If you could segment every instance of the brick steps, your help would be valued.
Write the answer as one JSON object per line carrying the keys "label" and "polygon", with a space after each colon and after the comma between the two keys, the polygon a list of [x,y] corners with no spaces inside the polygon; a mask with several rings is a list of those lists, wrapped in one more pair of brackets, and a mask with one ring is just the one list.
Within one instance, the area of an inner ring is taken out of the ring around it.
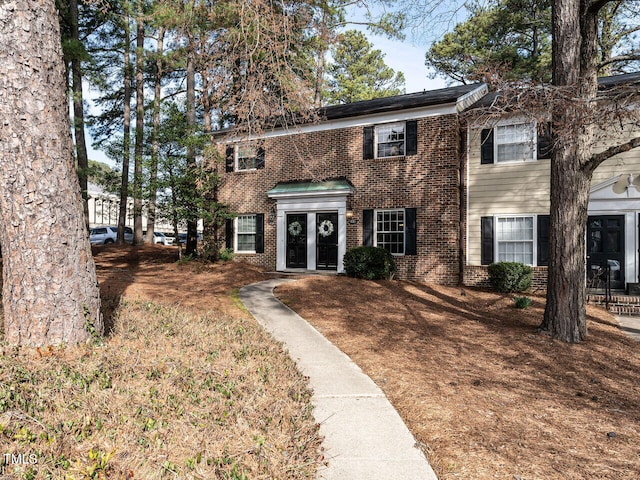
{"label": "brick steps", "polygon": [[[619,315],[625,315],[640,316],[640,296],[629,296],[621,294],[613,294],[609,301],[609,311],[614,314]],[[606,303],[606,298],[604,294],[587,294],[587,303],[590,304],[605,307]]]}

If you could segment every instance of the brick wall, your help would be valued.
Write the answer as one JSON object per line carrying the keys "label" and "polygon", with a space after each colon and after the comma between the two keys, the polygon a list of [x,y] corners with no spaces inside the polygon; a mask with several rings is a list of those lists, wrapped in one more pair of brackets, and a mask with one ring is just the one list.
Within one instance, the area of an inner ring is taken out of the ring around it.
{"label": "brick wall", "polygon": [[347,225],[347,249],[362,244],[362,213],[364,209],[379,208],[417,208],[417,255],[396,257],[400,278],[447,284],[457,284],[459,279],[459,189],[458,170],[460,149],[458,117],[453,114],[418,119],[418,155],[385,159],[363,160],[363,127],[354,127],[291,135],[265,139],[265,168],[256,171],[223,173],[220,198],[237,213],[265,213],[265,254],[236,256],[252,263],[275,269],[276,261],[276,226],[267,221],[269,211],[275,207],[275,201],[267,198],[266,192],[280,182],[315,180],[344,177],[354,185],[356,191],[347,197],[347,208],[353,212],[356,223]]}
{"label": "brick wall", "polygon": [[[464,269],[464,277],[463,282],[465,286],[474,287],[491,288],[492,286],[489,280],[488,270],[488,266],[473,266],[467,265]],[[541,291],[546,291],[547,281],[547,267],[542,266],[540,267],[532,267],[533,274],[531,290],[540,292]]]}

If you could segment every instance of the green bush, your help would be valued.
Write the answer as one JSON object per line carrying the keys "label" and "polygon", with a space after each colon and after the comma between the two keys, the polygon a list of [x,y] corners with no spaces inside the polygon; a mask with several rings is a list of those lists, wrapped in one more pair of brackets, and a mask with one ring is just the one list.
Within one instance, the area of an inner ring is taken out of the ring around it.
{"label": "green bush", "polygon": [[531,298],[524,296],[522,297],[515,297],[514,300],[515,306],[520,309],[525,309],[529,307],[532,303],[532,302]]}
{"label": "green bush", "polygon": [[492,284],[497,291],[507,293],[518,292],[522,292],[531,287],[532,281],[532,270],[530,266],[515,262],[498,262],[488,266],[489,277]]}
{"label": "green bush", "polygon": [[347,275],[351,277],[369,279],[369,280],[390,278],[396,270],[395,263],[391,254],[386,250],[382,248],[364,246],[352,248],[345,253],[344,260],[344,267]]}
{"label": "green bush", "polygon": [[220,260],[225,261],[229,261],[233,259],[234,257],[234,252],[232,248],[222,248],[220,251]]}

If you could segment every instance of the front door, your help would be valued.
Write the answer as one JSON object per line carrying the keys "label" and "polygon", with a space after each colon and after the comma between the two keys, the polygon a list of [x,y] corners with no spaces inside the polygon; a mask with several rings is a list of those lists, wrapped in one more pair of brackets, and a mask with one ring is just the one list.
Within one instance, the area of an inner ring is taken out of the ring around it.
{"label": "front door", "polygon": [[316,218],[317,232],[317,236],[316,243],[317,247],[316,268],[320,270],[337,270],[338,262],[338,213],[318,213]]}
{"label": "front door", "polygon": [[302,214],[287,214],[287,233],[286,256],[286,268],[307,268],[307,213]]}
{"label": "front door", "polygon": [[[625,231],[624,226],[626,218],[622,215],[613,215],[611,216],[589,216],[587,228],[587,277],[589,285],[597,288],[603,286],[606,279],[601,275],[606,266],[610,267],[611,283],[611,289],[624,289],[625,283],[624,267],[625,263],[625,247],[624,243]],[[596,284],[601,280],[600,285]]]}

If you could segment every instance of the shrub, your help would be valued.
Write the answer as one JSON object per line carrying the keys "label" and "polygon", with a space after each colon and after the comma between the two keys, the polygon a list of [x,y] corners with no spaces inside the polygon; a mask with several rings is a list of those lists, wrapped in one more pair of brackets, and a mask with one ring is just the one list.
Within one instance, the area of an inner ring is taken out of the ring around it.
{"label": "shrub", "polygon": [[524,296],[522,297],[515,297],[514,300],[515,306],[520,309],[525,309],[529,307],[532,303],[532,302],[531,298]]}
{"label": "shrub", "polygon": [[220,260],[225,261],[229,261],[233,259],[234,257],[234,252],[232,248],[222,248],[220,251]]}
{"label": "shrub", "polygon": [[347,275],[351,277],[369,279],[369,280],[390,278],[396,270],[395,263],[392,256],[387,250],[376,247],[363,246],[352,248],[345,253],[344,260],[344,267]]}
{"label": "shrub", "polygon": [[489,265],[488,269],[489,277],[492,284],[497,291],[507,293],[518,292],[522,292],[530,288],[532,281],[532,270],[530,266],[515,262],[499,262]]}

